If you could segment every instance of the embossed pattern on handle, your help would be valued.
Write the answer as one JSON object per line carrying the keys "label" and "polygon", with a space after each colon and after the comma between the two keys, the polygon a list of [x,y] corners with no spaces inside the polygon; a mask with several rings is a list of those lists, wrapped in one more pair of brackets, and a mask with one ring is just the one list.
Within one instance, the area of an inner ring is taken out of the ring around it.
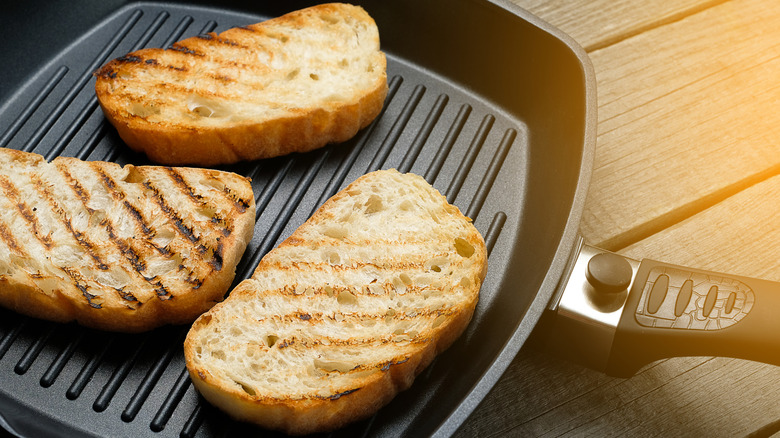
{"label": "embossed pattern on handle", "polygon": [[657,266],[650,270],[635,313],[637,324],[647,327],[700,330],[718,330],[730,327],[742,320],[752,310],[755,300],[755,294],[747,284],[734,278],[712,274],[704,274],[667,266]]}
{"label": "embossed pattern on handle", "polygon": [[683,356],[719,356],[739,358],[780,365],[780,283],[677,266],[645,259],[641,262],[628,297],[615,335],[606,369],[607,374],[623,377],[631,376],[643,366],[659,359]]}

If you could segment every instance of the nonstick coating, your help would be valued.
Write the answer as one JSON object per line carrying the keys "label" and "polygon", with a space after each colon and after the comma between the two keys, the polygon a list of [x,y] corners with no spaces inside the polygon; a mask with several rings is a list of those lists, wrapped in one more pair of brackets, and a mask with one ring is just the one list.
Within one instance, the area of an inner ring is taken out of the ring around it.
{"label": "nonstick coating", "polygon": [[[418,377],[411,389],[403,393],[371,419],[337,432],[335,436],[419,436],[452,434],[490,390],[526,340],[554,292],[573,250],[590,173],[595,134],[595,93],[592,69],[585,55],[568,37],[508,2],[476,0],[388,1],[359,1],[376,20],[388,59],[389,95],[382,115],[353,140],[309,153],[223,167],[251,177],[259,211],[255,235],[238,269],[237,280],[248,276],[259,258],[297,228],[328,197],[365,172],[392,167],[421,174],[469,217],[484,236],[489,247],[488,273],[474,317],[463,336]],[[232,421],[198,397],[184,370],[181,343],[188,327],[170,327],[139,335],[114,334],[31,319],[0,309],[0,414],[6,427],[28,436],[241,436],[258,430]],[[58,155],[145,165],[144,157],[131,153],[105,121],[94,97],[92,72],[105,61],[141,47],[169,45],[177,39],[259,21],[311,3],[307,2],[216,2],[214,7],[195,4],[73,1],[65,12],[58,3],[33,0],[11,7],[1,20],[15,29],[0,42],[0,54],[19,59],[0,88],[0,146],[37,152],[50,159]]]}

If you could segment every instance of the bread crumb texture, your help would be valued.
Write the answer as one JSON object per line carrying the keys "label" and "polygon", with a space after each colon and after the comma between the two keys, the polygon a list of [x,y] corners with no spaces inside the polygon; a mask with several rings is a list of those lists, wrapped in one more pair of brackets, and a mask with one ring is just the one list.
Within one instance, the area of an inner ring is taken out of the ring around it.
{"label": "bread crumb texture", "polygon": [[235,266],[252,233],[254,221],[254,200],[249,182],[241,176],[212,170],[129,165],[122,167],[114,163],[82,161],[74,158],[57,158],[48,164],[40,155],[0,148],[0,304],[25,314],[57,321],[76,321],[89,326],[116,331],[139,331],[169,323],[189,322],[211,306],[225,294],[233,277]]}
{"label": "bread crumb texture", "polygon": [[96,93],[105,114],[130,146],[147,153],[153,160],[167,164],[178,164],[182,161],[198,164],[213,164],[268,157],[295,151],[309,150],[327,143],[347,140],[378,115],[387,92],[385,55],[380,51],[378,30],[372,18],[360,7],[344,4],[325,4],[297,11],[264,22],[184,39],[165,49],[149,48],[136,51],[111,61],[96,72]]}
{"label": "bread crumb texture", "polygon": [[373,413],[401,390],[406,389],[418,373],[462,332],[472,315],[486,270],[486,252],[483,239],[469,220],[421,177],[388,170],[366,174],[330,199],[289,238],[263,258],[250,280],[244,280],[225,301],[200,318],[189,332],[185,347],[186,361],[196,385],[208,399],[236,417],[293,434],[328,430]]}

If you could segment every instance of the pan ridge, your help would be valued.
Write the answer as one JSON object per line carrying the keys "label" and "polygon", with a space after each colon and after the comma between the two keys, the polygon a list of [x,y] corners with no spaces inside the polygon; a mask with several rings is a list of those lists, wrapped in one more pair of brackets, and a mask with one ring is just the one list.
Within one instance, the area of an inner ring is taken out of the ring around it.
{"label": "pan ridge", "polygon": [[[520,244],[557,239],[535,232],[534,224],[541,221],[550,230],[560,221],[530,213],[530,209],[547,205],[540,201],[539,186],[528,183],[546,172],[553,175],[569,162],[548,163],[546,155],[560,155],[564,147],[554,140],[540,146],[555,130],[539,129],[538,120],[548,116],[546,106],[533,106],[557,84],[541,86],[527,79],[534,75],[532,66],[525,66],[510,84],[491,77],[485,83],[469,84],[468,58],[450,59],[440,53],[454,50],[465,56],[476,47],[454,44],[444,52],[434,40],[409,40],[415,29],[450,32],[431,11],[446,4],[455,20],[478,19],[486,10],[469,1],[410,3],[402,7],[377,0],[359,2],[374,16],[381,31],[388,62],[388,93],[382,113],[352,140],[307,153],[222,167],[251,178],[257,207],[255,234],[237,268],[235,283],[249,276],[260,258],[305,221],[317,208],[351,181],[369,171],[391,167],[421,175],[469,217],[485,238],[490,266],[477,310],[464,336],[425,370],[411,387],[370,419],[337,432],[332,436],[372,436],[445,435],[454,431],[486,393],[485,383],[507,365],[500,359],[519,331],[527,332],[534,319],[525,319],[535,302],[543,299],[538,289],[551,262],[550,250],[531,259],[515,252]],[[0,421],[17,431],[29,431],[31,421],[55,434],[73,432],[97,437],[118,431],[131,436],[180,437],[235,436],[252,429],[232,421],[202,400],[189,381],[179,343],[186,327],[164,327],[143,335],[125,335],[39,321],[0,308],[0,379],[15,383],[0,386]],[[40,153],[49,160],[61,155],[126,164],[148,164],[146,159],[127,148],[101,114],[91,88],[93,71],[108,60],[144,46],[168,47],[181,38],[259,21],[308,2],[251,5],[260,11],[252,13],[238,2],[227,0],[218,8],[177,4],[135,3],[116,10],[47,63],[0,106],[0,146]],[[531,47],[489,47],[479,54],[482,61],[506,65],[512,59],[493,55],[505,50],[520,58],[551,38],[547,30],[507,7],[498,15],[489,15],[517,33],[516,42],[530,37]],[[582,189],[568,186],[555,203],[565,207]],[[30,419],[5,416],[4,405],[9,413],[21,407],[37,409]],[[529,110],[506,107],[506,96],[512,94]],[[570,161],[581,171],[575,160],[589,156],[576,148]],[[541,184],[569,184],[553,176]],[[453,66],[463,66],[463,71],[446,71]],[[567,114],[578,111],[567,106]]]}

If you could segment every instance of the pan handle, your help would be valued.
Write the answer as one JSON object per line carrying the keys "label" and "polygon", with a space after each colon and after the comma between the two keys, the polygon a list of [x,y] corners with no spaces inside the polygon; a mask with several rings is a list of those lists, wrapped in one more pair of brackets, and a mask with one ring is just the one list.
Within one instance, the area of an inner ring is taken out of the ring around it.
{"label": "pan handle", "polygon": [[720,356],[747,359],[780,366],[780,283],[689,268],[647,259],[640,262],[583,244],[565,286],[553,308],[556,316],[548,346],[553,350],[579,362],[617,377],[629,377],[645,365],[663,358],[686,356]]}
{"label": "pan handle", "polygon": [[619,323],[606,369],[607,374],[618,376],[630,376],[644,365],[661,358],[683,356],[719,356],[739,358],[780,365],[780,283],[688,268],[646,259],[640,264]]}

